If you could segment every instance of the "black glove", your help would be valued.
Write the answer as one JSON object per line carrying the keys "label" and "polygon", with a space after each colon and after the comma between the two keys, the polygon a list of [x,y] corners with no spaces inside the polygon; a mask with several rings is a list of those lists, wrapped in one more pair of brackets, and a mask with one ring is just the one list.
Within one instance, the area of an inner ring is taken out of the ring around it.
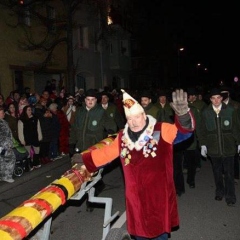
{"label": "black glove", "polygon": [[115,133],[112,129],[108,129],[107,132],[108,136],[109,135],[115,134]]}
{"label": "black glove", "polygon": [[71,158],[74,154],[75,152],[75,144],[69,144],[69,154]]}

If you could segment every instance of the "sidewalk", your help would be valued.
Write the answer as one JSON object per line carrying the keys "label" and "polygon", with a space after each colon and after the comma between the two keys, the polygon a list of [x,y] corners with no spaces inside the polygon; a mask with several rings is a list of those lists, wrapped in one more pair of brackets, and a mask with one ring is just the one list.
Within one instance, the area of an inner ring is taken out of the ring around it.
{"label": "sidewalk", "polygon": [[49,171],[55,168],[59,167],[68,163],[70,164],[69,156],[65,156],[62,158],[47,164],[42,165],[41,167],[30,172],[24,172],[24,174],[20,177],[14,177],[15,182],[11,183],[3,182],[5,181],[0,181],[0,194],[12,188],[22,184],[22,183],[27,182],[31,179],[32,179],[36,178],[44,173]]}

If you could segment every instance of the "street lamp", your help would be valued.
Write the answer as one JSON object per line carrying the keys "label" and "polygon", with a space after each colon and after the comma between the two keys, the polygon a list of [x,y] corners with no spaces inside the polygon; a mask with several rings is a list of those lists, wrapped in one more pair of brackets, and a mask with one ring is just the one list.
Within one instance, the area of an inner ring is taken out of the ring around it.
{"label": "street lamp", "polygon": [[199,79],[198,80],[199,77],[199,68],[201,67],[201,63],[197,63],[196,69],[197,71],[197,82]]}
{"label": "street lamp", "polygon": [[184,49],[183,47],[181,48],[179,48],[178,51],[178,86],[180,89],[181,77],[180,74],[181,76],[180,65],[180,53],[185,50]]}

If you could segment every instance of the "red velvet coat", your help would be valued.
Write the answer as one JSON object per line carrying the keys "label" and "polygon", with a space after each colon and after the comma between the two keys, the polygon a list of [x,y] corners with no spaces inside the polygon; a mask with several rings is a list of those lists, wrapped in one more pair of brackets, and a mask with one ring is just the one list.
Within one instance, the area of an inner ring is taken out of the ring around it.
{"label": "red velvet coat", "polygon": [[[131,235],[152,238],[156,237],[166,232],[170,234],[172,227],[179,226],[179,221],[175,188],[173,176],[173,161],[172,157],[173,147],[173,142],[177,135],[178,128],[184,133],[182,128],[173,124],[165,123],[154,123],[142,134],[132,150],[133,144],[129,139],[126,129],[119,133],[117,137],[112,144],[89,152],[82,153],[84,163],[89,171],[95,171],[99,167],[114,159],[120,155],[125,179],[125,186],[127,222],[127,227],[128,231]],[[152,121],[150,120],[150,126]]]}

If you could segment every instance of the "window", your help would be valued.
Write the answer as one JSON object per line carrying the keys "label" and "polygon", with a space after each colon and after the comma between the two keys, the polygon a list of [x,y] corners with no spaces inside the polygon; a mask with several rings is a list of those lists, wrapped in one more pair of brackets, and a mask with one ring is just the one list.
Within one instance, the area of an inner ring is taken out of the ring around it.
{"label": "window", "polygon": [[88,29],[87,27],[79,26],[78,31],[78,48],[89,48],[89,44]]}

